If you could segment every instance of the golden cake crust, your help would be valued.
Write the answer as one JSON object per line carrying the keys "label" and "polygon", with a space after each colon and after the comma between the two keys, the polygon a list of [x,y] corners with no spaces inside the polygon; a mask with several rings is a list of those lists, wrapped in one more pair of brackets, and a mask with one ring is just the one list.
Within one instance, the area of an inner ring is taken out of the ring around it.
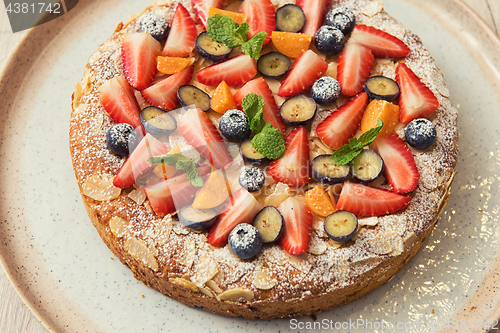
{"label": "golden cake crust", "polygon": [[[164,294],[190,306],[202,307],[211,312],[229,316],[241,316],[251,319],[267,319],[308,315],[336,307],[362,297],[389,280],[413,258],[426,238],[430,234],[447,199],[450,186],[454,176],[458,150],[457,112],[449,100],[449,93],[441,73],[417,36],[407,30],[384,12],[380,2],[365,0],[334,0],[331,6],[346,5],[356,14],[357,24],[367,24],[391,33],[405,42],[412,52],[403,60],[434,93],[440,102],[439,108],[431,118],[437,130],[437,141],[431,149],[424,151],[413,151],[420,179],[409,206],[396,214],[360,219],[361,228],[351,243],[342,245],[331,241],[324,234],[321,220],[315,217],[309,251],[299,256],[291,256],[278,245],[265,245],[258,257],[252,260],[240,260],[232,254],[228,247],[216,248],[208,244],[206,234],[190,231],[182,226],[175,216],[157,217],[152,210],[141,189],[133,188],[118,190],[110,184],[124,160],[108,151],[105,140],[106,132],[113,123],[104,110],[99,100],[98,88],[103,82],[123,73],[120,47],[124,34],[138,30],[138,15],[124,25],[120,24],[113,35],[91,56],[82,79],[77,85],[73,97],[70,131],[70,148],[74,170],[84,204],[95,228],[112,252],[131,269],[135,277]],[[177,1],[158,1],[139,15],[152,11],[162,12],[170,22]],[[377,60],[372,73],[395,78],[395,63],[390,60]],[[320,111],[311,128],[310,142],[319,154],[322,148],[314,144],[315,126],[332,111],[325,109]],[[183,5],[192,13],[191,1],[182,0]],[[404,139],[403,128],[398,128],[396,133]]]}

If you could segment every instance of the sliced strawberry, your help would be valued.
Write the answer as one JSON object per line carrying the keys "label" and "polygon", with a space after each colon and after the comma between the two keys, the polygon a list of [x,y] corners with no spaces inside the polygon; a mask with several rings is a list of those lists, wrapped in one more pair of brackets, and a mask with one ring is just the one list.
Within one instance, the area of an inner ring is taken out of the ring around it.
{"label": "sliced strawberry", "polygon": [[386,190],[348,181],[344,183],[336,208],[338,210],[346,210],[358,216],[377,216],[389,214],[405,208],[411,200],[411,197],[394,193]]}
{"label": "sliced strawberry", "polygon": [[411,69],[405,63],[399,63],[396,69],[396,81],[399,85],[401,90],[399,100],[399,105],[401,110],[400,121],[406,124],[417,118],[426,118],[432,115],[436,111],[439,106],[439,101],[431,90],[424,84],[421,81]]}
{"label": "sliced strawberry", "polygon": [[210,7],[217,8],[222,8],[224,4],[224,0],[191,0],[192,4],[199,22],[205,28],[206,28],[207,22],[209,15],[209,9]]}
{"label": "sliced strawberry", "polygon": [[233,96],[237,104],[241,107],[243,98],[250,93],[259,95],[263,98],[265,103],[263,109],[263,117],[265,121],[270,123],[274,127],[280,130],[280,131],[284,136],[285,130],[285,125],[280,115],[279,109],[276,103],[272,93],[267,83],[262,77],[255,79],[248,82]]}
{"label": "sliced strawberry", "polygon": [[234,193],[217,219],[210,229],[207,237],[208,241],[212,246],[221,247],[225,246],[227,243],[229,234],[235,226],[241,223],[252,223],[254,218],[262,208],[262,205],[256,200],[254,196],[245,189],[242,188]]}
{"label": "sliced strawberry", "polygon": [[134,90],[129,84],[127,80],[124,76],[117,76],[103,83],[99,88],[100,100],[105,110],[112,119],[117,123],[127,123],[131,125],[135,128],[143,128],[140,119],[140,107],[134,94]]}
{"label": "sliced strawberry", "polygon": [[205,113],[200,109],[189,109],[177,123],[177,127],[180,133],[188,142],[191,145],[214,166],[219,169],[224,169],[232,163],[232,158],[225,143],[214,125]]}
{"label": "sliced strawberry", "polygon": [[305,126],[299,126],[292,131],[287,137],[285,141],[286,148],[283,157],[270,163],[268,172],[276,182],[281,182],[291,186],[299,186],[308,183],[311,174],[309,158],[308,132]]}
{"label": "sliced strawberry", "polygon": [[343,94],[347,96],[353,96],[362,91],[364,83],[369,77],[374,61],[374,56],[371,50],[357,43],[354,39],[350,38],[347,42],[342,52],[339,57],[337,71],[337,78],[340,84]]}
{"label": "sliced strawberry", "polygon": [[256,61],[248,55],[243,54],[223,62],[209,66],[196,73],[197,80],[201,83],[210,86],[216,86],[224,80],[229,86],[236,86],[244,84],[253,78],[257,73]]}
{"label": "sliced strawberry", "polygon": [[162,53],[163,56],[178,57],[187,57],[195,46],[195,42],[198,34],[196,25],[189,13],[183,5],[179,3],[176,9],[168,37],[167,38]]}
{"label": "sliced strawberry", "polygon": [[[200,188],[193,186],[188,180],[185,174],[183,174],[172,178],[165,179],[155,184],[146,187],[145,191],[151,206],[156,215],[161,216],[173,213],[192,200],[196,193]],[[196,169],[201,177],[206,180],[212,168],[208,165],[204,165]]]}
{"label": "sliced strawberry", "polygon": [[350,138],[354,136],[359,128],[365,109],[368,103],[368,95],[364,92],[357,95],[340,107],[326,118],[317,126],[316,131],[319,138],[328,146],[335,150],[341,148],[344,144],[348,143]]}
{"label": "sliced strawberry", "polygon": [[297,0],[297,5],[302,8],[306,17],[306,22],[304,27],[301,32],[308,35],[314,36],[317,30],[323,25],[325,17],[331,2],[331,0]]}
{"label": "sliced strawberry", "polygon": [[143,174],[153,168],[153,166],[150,162],[146,161],[151,157],[159,155],[167,154],[169,149],[165,145],[148,133],[147,133],[121,167],[113,181],[113,185],[120,188],[127,188],[134,184],[136,179]]}
{"label": "sliced strawberry", "polygon": [[188,66],[188,67],[179,72],[164,79],[141,91],[143,97],[150,105],[158,107],[164,110],[172,110],[178,103],[177,92],[180,86],[187,84],[191,81],[193,70],[193,66]]}
{"label": "sliced strawberry", "polygon": [[295,197],[290,197],[282,202],[277,208],[282,213],[285,223],[284,231],[280,239],[280,243],[284,250],[293,255],[299,255],[307,251],[311,237],[311,232],[313,220],[313,216],[310,211],[309,208],[305,202]]}
{"label": "sliced strawberry", "polygon": [[275,30],[276,26],[275,21],[275,9],[271,1],[272,0],[248,0],[243,2],[240,8],[240,12],[247,16],[247,22],[250,28],[248,38],[258,33],[258,32],[265,31],[267,34],[264,43],[265,46],[271,39],[271,33]]}
{"label": "sliced strawberry", "polygon": [[374,148],[381,156],[384,162],[384,175],[395,192],[402,193],[407,193],[413,191],[416,187],[418,183],[419,175],[413,155],[406,144],[399,138],[395,132],[393,132],[389,135],[384,137],[377,138],[374,143]]}
{"label": "sliced strawberry", "polygon": [[294,96],[311,87],[317,79],[318,79],[325,73],[328,68],[328,64],[313,51],[309,49],[301,53],[292,66],[289,72],[282,83],[278,91],[278,95],[282,97]]}
{"label": "sliced strawberry", "polygon": [[141,33],[135,33],[127,34],[123,41],[122,48],[121,47],[122,53],[125,76],[132,87],[138,90],[141,90],[148,87],[152,82],[156,73],[156,68],[157,58],[160,54],[161,50],[161,44],[147,32],[143,32]]}
{"label": "sliced strawberry", "polygon": [[406,44],[395,36],[370,26],[362,25],[357,25],[353,30],[351,36],[357,43],[370,49],[376,58],[398,58],[403,57],[409,54],[410,50]]}

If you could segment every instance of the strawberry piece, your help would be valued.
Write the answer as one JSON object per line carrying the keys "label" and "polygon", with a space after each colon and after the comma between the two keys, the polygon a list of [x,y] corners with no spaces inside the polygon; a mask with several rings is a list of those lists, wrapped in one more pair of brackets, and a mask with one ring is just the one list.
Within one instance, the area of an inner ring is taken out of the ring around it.
{"label": "strawberry piece", "polygon": [[[165,179],[155,184],[148,186],[144,189],[148,198],[150,204],[156,215],[161,216],[173,213],[192,200],[199,188],[192,185],[188,180],[185,174],[183,174],[173,178]],[[201,177],[206,180],[211,170],[209,164],[196,168]]]}
{"label": "strawberry piece", "polygon": [[167,154],[168,149],[165,145],[148,133],[147,133],[121,167],[113,181],[113,185],[120,188],[127,188],[134,184],[136,179],[153,168],[153,165],[147,161],[150,157]]}
{"label": "strawberry piece", "polygon": [[200,109],[189,109],[177,123],[177,127],[180,133],[188,142],[192,146],[213,165],[219,169],[224,169],[232,163],[232,158],[227,147],[217,129],[205,113]]}
{"label": "strawberry piece", "polygon": [[278,96],[285,97],[296,95],[309,88],[313,85],[315,81],[321,77],[328,69],[328,64],[313,51],[310,49],[301,53],[292,66],[289,72],[282,83],[278,91]]}
{"label": "strawberry piece", "polygon": [[224,4],[224,0],[192,0],[192,5],[194,8],[198,20],[203,27],[204,28],[206,28],[207,22],[209,15],[209,11],[210,7],[217,8],[222,8]]}
{"label": "strawberry piece", "polygon": [[347,181],[344,184],[336,207],[337,211],[342,210],[346,210],[358,216],[379,216],[389,214],[401,210],[407,206],[411,199],[409,196],[397,194],[386,190],[352,182]]}
{"label": "strawberry piece", "polygon": [[396,69],[396,81],[399,85],[401,90],[399,100],[399,105],[401,110],[400,121],[406,124],[417,118],[426,118],[432,115],[436,111],[439,106],[439,102],[434,94],[416,75],[405,63],[399,63]]}
{"label": "strawberry piece", "polygon": [[267,45],[271,39],[271,33],[275,30],[276,26],[275,19],[275,10],[271,0],[248,0],[243,2],[240,8],[240,12],[247,16],[247,22],[250,26],[248,37],[249,38],[261,31],[265,31],[267,35],[264,41],[264,45]]}
{"label": "strawberry piece", "polygon": [[337,71],[337,78],[340,84],[343,94],[347,96],[353,96],[362,91],[364,83],[369,77],[374,61],[374,56],[371,50],[357,43],[354,39],[350,38],[345,45],[345,46],[339,57]]}
{"label": "strawberry piece", "polygon": [[406,144],[394,132],[387,136],[377,138],[373,144],[374,150],[378,152],[384,161],[384,175],[395,192],[402,193],[407,193],[413,191],[416,187],[418,183],[419,175],[413,155]]}
{"label": "strawberry piece", "polygon": [[162,53],[163,56],[176,57],[187,57],[195,46],[195,43],[198,33],[195,22],[191,17],[189,13],[183,5],[179,3],[176,9],[169,34],[166,40]]}
{"label": "strawberry piece", "polygon": [[213,246],[222,247],[227,244],[229,234],[235,226],[241,223],[252,223],[254,218],[262,208],[262,205],[256,200],[254,196],[243,188],[241,188],[233,194],[231,198],[224,208],[222,212],[218,217],[214,224],[210,228],[207,238],[209,243]]}
{"label": "strawberry piece", "polygon": [[261,77],[248,82],[234,95],[235,102],[241,107],[243,98],[248,94],[252,93],[259,95],[263,98],[265,103],[263,109],[263,119],[277,129],[284,135],[285,131],[285,125],[280,115],[279,109],[267,82]]}
{"label": "strawberry piece", "polygon": [[303,33],[309,35],[314,36],[317,30],[322,26],[327,12],[331,2],[331,0],[297,0],[297,5],[302,8],[306,17],[305,27],[302,30]]}
{"label": "strawberry piece", "polygon": [[311,237],[311,232],[313,220],[313,216],[310,211],[309,208],[305,202],[294,197],[290,197],[284,201],[277,207],[282,214],[285,222],[284,232],[280,238],[280,244],[284,250],[293,255],[299,255],[307,251]]}
{"label": "strawberry piece", "polygon": [[158,107],[167,111],[173,109],[178,103],[177,92],[180,86],[187,84],[191,81],[193,70],[193,66],[189,66],[181,71],[166,78],[141,91],[142,96],[150,105]]}
{"label": "strawberry piece", "polygon": [[404,57],[410,53],[410,50],[406,44],[395,36],[370,26],[362,25],[357,25],[353,30],[351,36],[357,43],[370,49],[375,57],[380,58],[397,58]]}
{"label": "strawberry piece", "polygon": [[256,61],[248,55],[243,54],[238,56],[217,64],[212,65],[203,69],[196,74],[198,81],[203,84],[210,86],[216,86],[224,81],[230,86],[236,86],[244,84],[253,78],[257,73]]}
{"label": "strawberry piece", "polygon": [[309,182],[311,174],[309,156],[308,133],[305,126],[299,126],[292,131],[287,137],[285,141],[285,147],[286,147],[284,155],[279,159],[271,162],[269,166],[269,173],[276,182],[281,182],[290,186],[300,186]]}
{"label": "strawberry piece", "polygon": [[344,144],[348,143],[350,138],[354,136],[359,128],[365,109],[368,103],[368,95],[364,92],[354,97],[335,111],[332,113],[319,124],[316,129],[316,133],[323,142],[334,150],[341,148]]}
{"label": "strawberry piece", "polygon": [[141,111],[133,90],[124,76],[117,76],[103,83],[99,88],[100,100],[105,110],[112,119],[117,123],[127,123],[131,125],[135,128],[143,128],[140,119],[140,111]]}
{"label": "strawberry piece", "polygon": [[141,90],[148,87],[152,82],[156,73],[156,66],[157,58],[160,54],[161,48],[161,44],[147,32],[140,33],[135,33],[127,34],[124,39],[121,47],[125,76],[132,87],[138,90]]}

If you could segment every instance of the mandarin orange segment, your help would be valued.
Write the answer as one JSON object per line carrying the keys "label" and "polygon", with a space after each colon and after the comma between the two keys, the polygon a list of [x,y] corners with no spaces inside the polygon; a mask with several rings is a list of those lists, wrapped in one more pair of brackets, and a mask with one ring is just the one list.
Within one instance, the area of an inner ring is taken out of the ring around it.
{"label": "mandarin orange segment", "polygon": [[238,108],[231,92],[230,88],[225,81],[222,81],[216,88],[212,96],[211,103],[211,108],[216,112],[222,114],[229,110]]}
{"label": "mandarin orange segment", "polygon": [[201,209],[208,209],[216,207],[220,205],[229,198],[229,193],[224,174],[222,170],[213,170],[209,177],[203,186],[198,192],[195,197],[192,205],[194,208]]}
{"label": "mandarin orange segment", "polygon": [[232,20],[239,24],[240,24],[247,21],[247,17],[245,14],[233,12],[212,7],[210,7],[208,13],[209,17],[214,15],[216,14],[225,15],[229,16]]}
{"label": "mandarin orange segment", "polygon": [[303,51],[308,50],[312,39],[312,36],[299,33],[282,32],[278,31],[272,31],[272,41],[277,50],[287,56],[293,58],[297,58]]}
{"label": "mandarin orange segment", "polygon": [[174,74],[179,72],[185,68],[194,61],[192,58],[170,57],[157,56],[157,70],[164,74]]}
{"label": "mandarin orange segment", "polygon": [[[173,177],[177,172],[178,171],[175,166],[171,166],[164,164],[157,164],[153,170],[153,171],[158,177],[167,179]],[[181,150],[179,145],[177,145],[169,151],[168,154],[181,154]]]}
{"label": "mandarin orange segment", "polygon": [[375,99],[369,103],[363,115],[361,123],[361,130],[363,133],[367,131],[372,128],[376,127],[377,119],[380,118],[384,123],[381,131],[377,137],[383,137],[388,135],[393,132],[395,128],[399,122],[399,118],[400,110],[399,106],[391,103],[384,100],[379,100]]}
{"label": "mandarin orange segment", "polygon": [[336,210],[330,198],[324,189],[320,185],[316,185],[305,193],[305,200],[309,208],[315,213],[320,216],[325,217],[332,213],[334,213]]}

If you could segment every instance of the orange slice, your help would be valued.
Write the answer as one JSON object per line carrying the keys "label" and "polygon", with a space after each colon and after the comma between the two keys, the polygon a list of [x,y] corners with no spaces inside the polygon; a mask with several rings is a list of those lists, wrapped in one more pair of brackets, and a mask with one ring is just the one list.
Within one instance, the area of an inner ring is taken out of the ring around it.
{"label": "orange slice", "polygon": [[215,15],[215,14],[226,15],[233,19],[236,23],[240,24],[247,21],[247,17],[245,14],[239,13],[223,10],[218,8],[210,7],[208,13],[209,17]]}
{"label": "orange slice", "polygon": [[375,99],[369,103],[363,115],[361,123],[361,130],[363,133],[367,131],[372,128],[376,127],[377,119],[380,118],[384,123],[381,131],[377,137],[383,137],[388,135],[393,132],[399,121],[400,110],[399,106],[391,103],[384,100],[379,100]]}
{"label": "orange slice", "polygon": [[312,36],[299,33],[282,32],[278,31],[273,31],[271,39],[274,45],[278,51],[289,57],[293,58],[297,58],[303,51],[308,50],[312,39]]}
{"label": "orange slice", "polygon": [[158,71],[164,74],[174,74],[179,72],[185,68],[191,63],[193,62],[192,58],[169,57],[157,56],[157,67]]}
{"label": "orange slice", "polygon": [[315,213],[320,216],[325,217],[332,213],[334,213],[336,210],[330,198],[324,189],[320,185],[316,185],[310,190],[305,193],[305,200],[309,208]]}
{"label": "orange slice", "polygon": [[211,101],[211,108],[218,113],[224,114],[227,111],[231,109],[236,109],[237,105],[234,99],[230,89],[226,82],[222,81],[216,88],[212,96]]}
{"label": "orange slice", "polygon": [[[171,166],[164,164],[159,164],[157,165],[156,165],[153,171],[158,177],[167,179],[173,177],[177,172],[178,171],[175,166]],[[177,145],[169,151],[168,154],[172,154],[176,153],[180,154],[181,150],[179,145]]]}
{"label": "orange slice", "polygon": [[226,185],[224,174],[221,170],[213,170],[209,177],[203,186],[196,195],[192,205],[194,208],[201,209],[208,209],[216,207],[220,205],[229,198],[229,193],[228,189]]}

